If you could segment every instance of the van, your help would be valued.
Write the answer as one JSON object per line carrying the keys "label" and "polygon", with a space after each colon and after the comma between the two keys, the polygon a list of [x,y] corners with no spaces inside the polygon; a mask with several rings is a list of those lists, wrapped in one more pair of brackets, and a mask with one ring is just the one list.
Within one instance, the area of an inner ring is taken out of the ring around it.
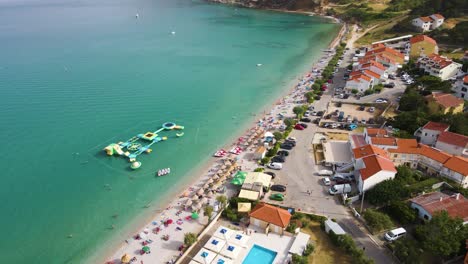
{"label": "van", "polygon": [[283,166],[283,164],[275,162],[271,162],[273,163],[269,163],[267,166],[268,168],[276,170],[281,170]]}
{"label": "van", "polygon": [[329,170],[320,170],[318,173],[318,175],[323,176],[329,176],[333,175],[333,172]]}
{"label": "van", "polygon": [[344,117],[344,113],[342,110],[339,114],[338,119],[339,122],[342,122]]}
{"label": "van", "polygon": [[351,185],[349,184],[335,184],[337,185],[333,185],[329,190],[329,192],[331,195],[347,193],[351,192]]}
{"label": "van", "polygon": [[406,230],[403,228],[399,228],[392,230],[388,232],[384,235],[385,240],[388,240],[386,241],[391,242],[398,239],[406,234]]}

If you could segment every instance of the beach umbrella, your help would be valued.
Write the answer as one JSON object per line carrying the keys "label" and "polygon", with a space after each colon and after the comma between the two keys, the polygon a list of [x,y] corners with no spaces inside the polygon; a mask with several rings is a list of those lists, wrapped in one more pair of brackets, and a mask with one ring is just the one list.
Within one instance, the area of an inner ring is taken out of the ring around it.
{"label": "beach umbrella", "polygon": [[124,254],[121,258],[121,262],[124,263],[130,263],[131,257],[129,254]]}
{"label": "beach umbrella", "polygon": [[191,199],[192,200],[198,200],[198,195],[193,195]]}
{"label": "beach umbrella", "polygon": [[142,249],[143,252],[148,253],[150,251],[150,247],[146,246],[145,245]]}
{"label": "beach umbrella", "polygon": [[207,195],[207,197],[211,197],[209,198],[213,197],[214,194],[213,191],[209,191]]}
{"label": "beach umbrella", "polygon": [[204,189],[202,188],[200,188],[197,192],[198,195],[202,195],[204,193]]}
{"label": "beach umbrella", "polygon": [[211,178],[207,180],[207,183],[213,183],[213,178],[212,180]]}
{"label": "beach umbrella", "polygon": [[142,231],[145,233],[149,233],[151,231],[147,228],[146,228]]}
{"label": "beach umbrella", "polygon": [[224,165],[221,167],[221,170],[225,170],[227,167],[228,166]]}
{"label": "beach umbrella", "polygon": [[202,188],[205,189],[209,188],[209,183],[205,183]]}
{"label": "beach umbrella", "polygon": [[140,231],[139,236],[141,239],[146,239],[147,235],[143,232],[141,232]]}
{"label": "beach umbrella", "polygon": [[223,170],[219,170],[215,173],[218,174],[224,173],[223,172]]}
{"label": "beach umbrella", "polygon": [[224,165],[229,166],[232,164],[231,161],[227,160],[225,160]]}
{"label": "beach umbrella", "polygon": [[217,175],[215,175],[211,178],[214,180],[218,180],[220,177]]}
{"label": "beach umbrella", "polygon": [[192,212],[191,218],[195,220],[199,218],[199,214],[196,212]]}
{"label": "beach umbrella", "polygon": [[199,203],[202,204],[202,205],[207,203],[208,201],[209,200],[205,197],[203,197]]}
{"label": "beach umbrella", "polygon": [[199,203],[195,204],[193,204],[192,207],[192,209],[197,210],[198,210],[203,206]]}
{"label": "beach umbrella", "polygon": [[192,200],[188,199],[185,204],[185,207],[191,206],[193,204]]}
{"label": "beach umbrella", "polygon": [[172,224],[173,222],[173,220],[172,219],[168,219],[166,222],[166,224]]}

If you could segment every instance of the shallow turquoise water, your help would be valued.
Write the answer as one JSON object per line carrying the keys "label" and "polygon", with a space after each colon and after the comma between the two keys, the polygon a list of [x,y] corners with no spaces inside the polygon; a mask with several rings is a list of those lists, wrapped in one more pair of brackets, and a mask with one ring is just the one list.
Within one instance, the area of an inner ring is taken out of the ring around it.
{"label": "shallow turquoise water", "polygon": [[277,254],[277,252],[268,249],[257,245],[255,244],[251,249],[248,254],[245,258],[242,263],[245,264],[272,264]]}
{"label": "shallow turquoise water", "polygon": [[[149,203],[154,210],[164,195],[177,189],[177,183],[194,176],[187,172],[202,162],[228,138],[238,133],[246,120],[252,119],[251,113],[260,111],[280,93],[285,84],[297,77],[332,39],[338,30],[338,26],[313,17],[243,9],[186,0],[126,0],[40,1],[36,0],[0,1],[0,136],[3,146],[0,200],[0,232],[5,237],[0,242],[1,263],[81,263],[113,236],[120,234],[129,223],[149,212],[141,207]],[[103,156],[102,150],[107,144],[156,129],[165,121],[173,121],[186,126],[185,137],[157,144],[152,155],[141,155],[142,169],[129,172],[127,160]],[[171,166],[171,177],[154,178],[154,171]],[[73,234],[73,239],[67,239],[68,234]]]}

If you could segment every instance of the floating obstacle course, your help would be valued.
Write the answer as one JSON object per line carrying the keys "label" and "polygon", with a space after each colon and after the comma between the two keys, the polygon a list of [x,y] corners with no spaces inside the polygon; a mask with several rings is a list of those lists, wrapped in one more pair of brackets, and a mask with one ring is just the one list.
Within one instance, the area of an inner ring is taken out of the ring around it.
{"label": "floating obstacle course", "polygon": [[[162,131],[183,130],[184,126],[177,125],[172,122],[167,122],[162,124],[161,128],[155,131],[137,135],[124,142],[112,143],[105,147],[104,150],[108,156],[112,156],[116,155],[126,157],[132,163],[130,167],[133,169],[137,169],[141,166],[141,162],[136,160],[138,156],[144,153],[148,153],[148,154],[152,152],[151,146],[162,141],[166,141],[168,137],[159,135]],[[180,137],[185,134],[182,132],[180,133],[176,133],[176,137]]]}

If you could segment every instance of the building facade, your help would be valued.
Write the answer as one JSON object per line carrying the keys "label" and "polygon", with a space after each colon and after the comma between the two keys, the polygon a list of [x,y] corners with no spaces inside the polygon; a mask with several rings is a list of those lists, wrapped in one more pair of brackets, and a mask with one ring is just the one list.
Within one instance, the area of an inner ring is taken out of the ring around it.
{"label": "building facade", "polygon": [[430,54],[432,55],[420,57],[417,62],[419,68],[423,70],[427,74],[437,77],[441,78],[443,80],[447,80],[457,75],[461,69],[462,65],[458,63],[454,62],[446,57],[435,54]]}

